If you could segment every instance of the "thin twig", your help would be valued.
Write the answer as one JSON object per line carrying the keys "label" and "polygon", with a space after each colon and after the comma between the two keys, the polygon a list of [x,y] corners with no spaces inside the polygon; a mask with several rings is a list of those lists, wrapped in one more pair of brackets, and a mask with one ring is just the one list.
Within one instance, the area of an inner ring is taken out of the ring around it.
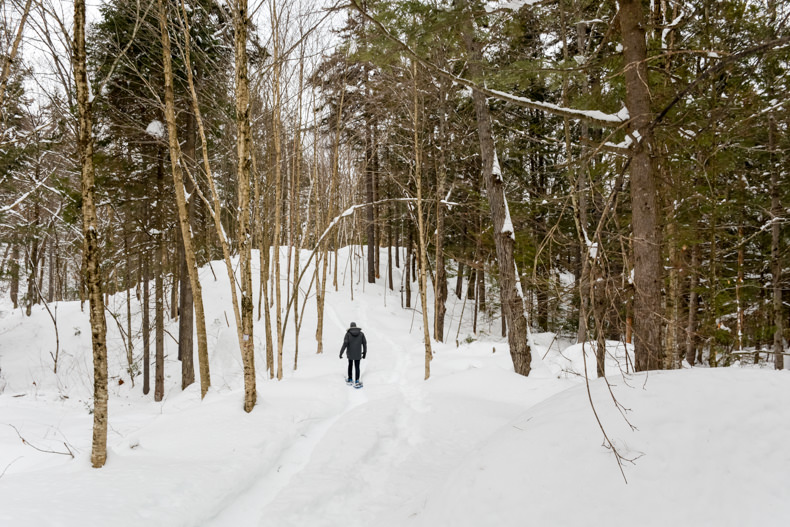
{"label": "thin twig", "polygon": [[13,428],[22,442],[24,444],[33,448],[38,451],[45,453],[50,453],[62,455],[67,455],[74,459],[74,455],[71,450],[65,442],[63,443],[66,448],[69,452],[61,452],[50,450],[46,450],[39,448],[32,444],[22,437],[18,429],[12,424],[7,425]]}
{"label": "thin twig", "polygon": [[23,457],[24,456],[19,456],[8,464],[4,469],[2,473],[0,473],[0,478],[2,478],[10,466],[17,461]]}

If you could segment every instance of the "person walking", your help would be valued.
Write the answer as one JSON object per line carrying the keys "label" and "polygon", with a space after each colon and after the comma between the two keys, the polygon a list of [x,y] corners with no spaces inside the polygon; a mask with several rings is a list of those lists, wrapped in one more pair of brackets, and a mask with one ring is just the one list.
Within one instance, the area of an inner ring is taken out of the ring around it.
{"label": "person walking", "polygon": [[348,366],[348,374],[346,380],[347,385],[352,385],[352,365],[355,369],[355,380],[354,384],[355,388],[361,388],[362,384],[359,379],[360,375],[360,365],[361,359],[366,359],[367,348],[367,344],[365,336],[361,329],[357,327],[355,322],[351,322],[349,327],[345,335],[343,344],[340,351],[340,358],[343,359],[343,355],[347,350]]}

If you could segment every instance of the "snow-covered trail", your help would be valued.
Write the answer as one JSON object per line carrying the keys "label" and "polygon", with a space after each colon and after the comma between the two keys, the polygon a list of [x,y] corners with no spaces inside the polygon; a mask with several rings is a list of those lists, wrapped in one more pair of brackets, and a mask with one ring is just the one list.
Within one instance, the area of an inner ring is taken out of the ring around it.
{"label": "snow-covered trail", "polygon": [[[412,349],[413,339],[405,339],[400,344],[391,339],[388,332],[377,333],[375,329],[392,323],[390,316],[371,317],[370,313],[361,313],[351,304],[351,315],[346,308],[342,316],[336,307],[327,305],[326,315],[329,323],[337,327],[346,327],[351,320],[366,320],[362,326],[368,336],[369,354],[362,367],[362,375],[367,385],[361,390],[348,387],[345,410],[309,427],[296,442],[282,452],[275,470],[261,475],[254,485],[231,502],[205,525],[210,527],[258,525],[274,523],[278,525],[311,525],[364,524],[372,519],[372,513],[382,509],[381,499],[388,494],[373,481],[382,478],[403,460],[403,445],[415,444],[420,440],[411,422],[414,412],[425,412],[419,388],[414,385],[415,380],[422,380],[422,363],[414,360],[423,356],[423,348]],[[337,363],[337,382],[342,383],[347,361],[334,358]],[[332,360],[340,343],[326,342],[326,360]],[[376,487],[375,495],[371,495],[370,487]]]}
{"label": "snow-covered trail", "polygon": [[[480,373],[467,358],[454,358],[456,348],[433,343],[438,353],[431,366],[434,374],[428,382],[424,380],[424,351],[420,321],[395,315],[401,306],[373,310],[369,304],[358,302],[327,303],[325,315],[327,327],[346,328],[353,320],[364,330],[368,343],[368,357],[362,363],[363,390],[347,387],[345,407],[339,412],[306,428],[301,437],[276,456],[280,462],[263,470],[253,484],[204,525],[212,527],[279,525],[284,526],[335,526],[402,525],[419,518],[431,490],[444,482],[462,460],[528,407],[564,387],[554,381],[546,384],[538,380],[528,384],[507,370],[491,370],[487,375],[490,385],[468,382]],[[326,340],[322,360],[336,363],[336,382],[342,384],[347,362],[337,357],[341,342]],[[502,387],[502,391],[474,389],[485,385]]]}

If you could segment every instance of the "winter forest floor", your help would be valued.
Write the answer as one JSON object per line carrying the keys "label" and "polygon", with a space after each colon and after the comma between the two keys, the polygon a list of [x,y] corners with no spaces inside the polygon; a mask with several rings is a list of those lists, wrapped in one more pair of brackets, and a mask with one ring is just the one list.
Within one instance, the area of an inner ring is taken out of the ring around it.
{"label": "winter forest floor", "polygon": [[[425,382],[421,313],[401,308],[400,295],[384,288],[385,280],[365,285],[356,269],[352,282],[348,251],[340,251],[339,291],[327,290],[323,355],[315,354],[315,298],[309,297],[300,334],[298,369],[294,371],[294,326],[287,328],[282,381],[269,380],[262,354],[257,357],[258,404],[249,415],[243,411],[243,382],[227,278],[218,261],[202,270],[213,388],[201,402],[198,383],[181,392],[175,340],[166,335],[166,393],[161,403],[142,393],[142,377],[130,381],[123,344],[115,321],[109,316],[110,412],[107,465],[101,469],[90,468],[92,368],[88,319],[76,302],[61,302],[56,310],[61,347],[57,374],[53,374],[54,329],[44,307],[36,305],[30,318],[0,302],[0,526],[25,526],[341,526],[628,525],[784,526],[790,524],[790,373],[743,366],[626,375],[623,346],[611,343],[608,382],[591,380],[589,392],[606,433],[624,459],[622,475],[592,412],[583,375],[582,348],[550,334],[533,334],[533,373],[527,378],[514,374],[504,339],[472,333],[468,305],[456,347],[455,336],[462,302],[448,299],[448,344],[435,343],[430,379]],[[364,330],[370,347],[362,368],[364,388],[356,391],[343,383],[347,361],[337,358],[343,334],[352,320]],[[140,304],[133,295],[133,326],[136,364],[141,361]],[[108,306],[125,326],[125,294],[118,294]],[[255,325],[256,351],[263,350],[263,321]],[[171,321],[167,330],[177,338],[178,324]],[[588,368],[593,373],[591,349],[586,345]]]}

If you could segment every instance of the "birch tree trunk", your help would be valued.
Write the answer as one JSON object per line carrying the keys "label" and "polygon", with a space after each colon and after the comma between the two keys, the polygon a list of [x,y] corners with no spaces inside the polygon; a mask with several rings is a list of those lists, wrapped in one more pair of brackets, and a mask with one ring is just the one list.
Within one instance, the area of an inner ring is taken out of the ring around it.
{"label": "birch tree trunk", "polygon": [[163,58],[165,89],[165,114],[168,130],[168,139],[173,177],[178,211],[178,219],[181,235],[183,239],[188,272],[193,296],[196,321],[201,389],[201,397],[205,396],[210,386],[210,379],[205,322],[203,307],[202,290],[199,280],[193,245],[191,229],[189,222],[181,163],[181,149],[178,141],[176,121],[171,50],[166,11],[163,0],[158,0],[160,36],[163,50]]}
{"label": "birch tree trunk", "polygon": [[99,260],[98,220],[94,200],[94,146],[92,132],[92,98],[87,74],[85,36],[86,16],[85,0],[74,0],[74,70],[78,108],[78,148],[81,170],[81,185],[85,267],[86,271],[86,283],[89,295],[91,334],[94,369],[94,395],[93,428],[91,463],[94,468],[100,468],[105,464],[107,453],[106,449],[108,420],[108,377],[106,335],[106,327]]}
{"label": "birch tree trunk", "polygon": [[238,162],[237,176],[238,192],[238,203],[240,214],[238,225],[238,238],[240,258],[241,284],[241,311],[243,339],[242,356],[244,371],[245,397],[244,408],[246,412],[251,412],[257,400],[254,357],[253,322],[253,313],[254,309],[251,264],[250,197],[251,147],[249,88],[247,49],[247,28],[249,14],[247,0],[236,0],[233,15],[235,35],[234,41],[236,73],[235,77],[236,85],[237,152]]}
{"label": "birch tree trunk", "polygon": [[[283,354],[284,329],[282,323],[281,275],[280,264],[280,245],[282,196],[283,192],[281,168],[282,155],[281,136],[281,103],[280,90],[281,62],[279,34],[279,19],[277,13],[276,0],[271,0],[270,9],[270,14],[272,33],[273,66],[272,71],[272,93],[273,97],[272,114],[272,132],[274,148],[275,206],[275,221],[273,238],[272,242],[274,263],[275,315],[277,338],[277,379],[281,381],[283,374],[282,366]],[[242,2],[246,4],[246,0],[238,0]]]}
{"label": "birch tree trunk", "polygon": [[[322,229],[328,226],[329,219],[334,217],[337,206],[335,189],[338,185],[339,155],[339,148],[341,137],[342,115],[345,99],[345,83],[348,76],[344,70],[343,83],[341,88],[340,99],[337,109],[337,116],[335,126],[335,135],[333,145],[330,182],[328,192],[329,196],[328,207],[322,221]],[[320,251],[321,271],[316,290],[317,300],[317,324],[316,331],[317,353],[323,353],[323,326],[329,256],[329,236],[322,242],[322,247]],[[334,283],[337,290],[336,265]],[[335,265],[337,253],[337,243],[335,243]]]}
{"label": "birch tree trunk", "polygon": [[[3,65],[0,74],[0,107],[3,107],[4,98],[11,72],[11,66],[15,60],[23,37],[25,27],[32,3],[32,0],[26,0],[21,19],[9,53],[3,57]],[[76,13],[76,4],[75,11]]]}
{"label": "birch tree trunk", "polygon": [[417,86],[417,62],[412,60],[413,98],[413,134],[415,158],[415,167],[414,174],[417,190],[417,209],[420,258],[419,279],[419,289],[422,312],[425,353],[425,381],[430,377],[430,363],[432,359],[432,354],[427,301],[427,266],[426,229],[423,215],[422,198],[421,147],[419,137],[419,100]]}
{"label": "birch tree trunk", "polygon": [[[531,350],[527,340],[528,330],[525,307],[514,256],[515,238],[504,191],[504,183],[495,150],[490,114],[485,94],[473,89],[473,99],[477,121],[483,172],[492,218],[494,238],[500,274],[501,297],[508,329],[508,339],[511,357],[516,373],[527,376],[531,368]],[[472,78],[479,80],[481,76],[483,59],[481,45],[474,37],[471,19],[466,19],[462,27],[463,38],[470,60],[468,67]],[[462,0],[460,3],[464,9],[468,8],[468,1]]]}
{"label": "birch tree trunk", "polygon": [[[197,91],[195,87],[193,71],[189,53],[184,53],[184,58],[187,74],[187,79],[192,101],[192,112],[188,124],[196,125],[201,141],[201,149],[205,173],[212,200],[211,205],[202,194],[199,187],[194,187],[194,181],[189,178],[194,188],[204,201],[206,208],[213,220],[217,237],[220,243],[230,286],[232,303],[240,351],[244,348],[242,323],[236,287],[236,281],[231,260],[230,249],[221,220],[222,210],[218,192],[213,178],[208,150],[208,144],[198,101]],[[181,14],[184,27],[185,49],[191,51],[189,16],[185,3],[181,0]],[[188,142],[189,150],[188,155],[195,156],[195,147]],[[258,187],[256,179],[255,191],[256,195],[256,203],[258,203]],[[261,251],[262,265],[262,273],[265,268],[263,261],[264,251]],[[255,163],[254,152],[251,152],[253,167]],[[194,225],[193,217],[189,222]],[[267,335],[269,329],[267,317]],[[270,344],[266,349],[270,351]]]}

